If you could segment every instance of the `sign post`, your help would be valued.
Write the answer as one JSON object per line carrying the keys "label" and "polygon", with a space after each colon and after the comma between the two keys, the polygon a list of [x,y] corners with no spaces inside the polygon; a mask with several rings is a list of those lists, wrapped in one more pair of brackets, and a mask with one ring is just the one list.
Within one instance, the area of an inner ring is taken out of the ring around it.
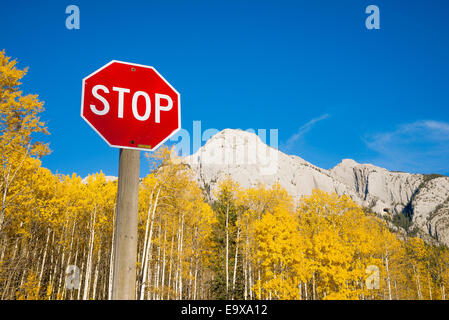
{"label": "sign post", "polygon": [[114,232],[113,265],[112,299],[117,300],[135,299],[138,225],[138,206],[140,150],[154,151],[181,128],[180,113],[180,95],[153,67],[117,61],[114,60],[83,79],[81,111],[81,117],[112,147],[120,148],[116,217],[116,224]]}
{"label": "sign post", "polygon": [[135,299],[137,244],[138,212],[139,170],[140,164],[140,154],[139,150],[120,149],[119,164],[118,187],[116,213],[116,220],[114,246],[114,259],[113,272],[112,295],[112,300],[130,300]]}

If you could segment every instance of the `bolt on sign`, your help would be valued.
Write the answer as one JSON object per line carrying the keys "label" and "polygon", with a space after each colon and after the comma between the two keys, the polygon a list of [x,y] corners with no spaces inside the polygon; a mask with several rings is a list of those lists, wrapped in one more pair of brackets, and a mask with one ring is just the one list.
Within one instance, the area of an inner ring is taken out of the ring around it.
{"label": "bolt on sign", "polygon": [[82,92],[81,117],[111,146],[120,148],[153,151],[173,135],[181,128],[180,95],[153,67],[113,60],[83,79]]}

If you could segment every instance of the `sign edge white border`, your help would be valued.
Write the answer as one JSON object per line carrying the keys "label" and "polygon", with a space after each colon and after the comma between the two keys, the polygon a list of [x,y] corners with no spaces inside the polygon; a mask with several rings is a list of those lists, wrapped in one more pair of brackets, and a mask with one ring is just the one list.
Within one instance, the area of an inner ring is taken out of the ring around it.
{"label": "sign edge white border", "polygon": [[[154,151],[157,149],[170,138],[182,129],[181,122],[181,95],[154,67],[150,66],[133,63],[116,60],[111,60],[110,62],[101,67],[82,79],[82,87],[81,108],[80,115],[83,120],[106,142],[110,147],[127,149],[144,151],[148,152],[150,151]],[[113,63],[117,63],[115,62],[124,64],[137,66],[151,69],[156,72],[157,75],[177,94],[178,98],[178,127],[173,131],[163,140],[161,142],[151,149],[133,147],[113,145],[83,116],[84,104],[84,96],[85,80],[91,77]]]}

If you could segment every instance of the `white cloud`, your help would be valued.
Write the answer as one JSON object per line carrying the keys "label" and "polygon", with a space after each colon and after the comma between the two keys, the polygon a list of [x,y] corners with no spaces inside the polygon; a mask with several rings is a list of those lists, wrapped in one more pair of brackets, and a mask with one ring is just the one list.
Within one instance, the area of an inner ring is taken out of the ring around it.
{"label": "white cloud", "polygon": [[444,122],[433,121],[429,120],[431,121],[425,121],[424,123],[427,127],[432,129],[441,131],[443,133],[449,134],[449,124]]}
{"label": "white cloud", "polygon": [[385,167],[391,170],[397,170],[421,173],[449,173],[449,123],[431,120],[422,120],[411,123],[403,124],[392,131],[368,135],[363,139],[367,147],[377,152],[377,158],[373,159],[369,159],[369,161]]}
{"label": "white cloud", "polygon": [[291,150],[304,135],[317,123],[330,117],[330,114],[327,114],[327,113],[311,120],[299,128],[297,132],[290,137],[289,138],[286,142],[286,143],[282,145],[282,148],[287,151],[291,151]]}

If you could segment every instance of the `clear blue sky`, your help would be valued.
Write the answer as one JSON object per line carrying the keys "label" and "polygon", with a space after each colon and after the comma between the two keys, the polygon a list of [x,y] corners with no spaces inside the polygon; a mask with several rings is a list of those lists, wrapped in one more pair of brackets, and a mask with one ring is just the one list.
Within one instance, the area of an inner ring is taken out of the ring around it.
{"label": "clear blue sky", "polygon": [[[352,158],[359,162],[369,162],[389,169],[425,173],[449,174],[449,2],[432,0],[397,1],[317,0],[302,1],[232,0],[64,1],[54,1],[7,1],[2,4],[0,14],[0,48],[5,48],[8,55],[18,59],[20,67],[30,66],[23,88],[26,93],[37,93],[46,104],[42,118],[47,121],[51,135],[45,138],[54,152],[43,159],[43,164],[54,172],[68,174],[75,172],[82,176],[102,170],[109,175],[117,175],[118,149],[110,148],[80,117],[81,79],[111,60],[115,59],[154,66],[182,95],[182,124],[185,129],[192,131],[192,121],[201,119],[203,128],[279,128],[280,149],[299,156],[321,167],[331,168],[344,158]],[[381,30],[366,30],[365,25],[365,7],[375,3],[380,9]],[[79,5],[81,15],[81,30],[67,30],[65,7],[71,4]]]}

